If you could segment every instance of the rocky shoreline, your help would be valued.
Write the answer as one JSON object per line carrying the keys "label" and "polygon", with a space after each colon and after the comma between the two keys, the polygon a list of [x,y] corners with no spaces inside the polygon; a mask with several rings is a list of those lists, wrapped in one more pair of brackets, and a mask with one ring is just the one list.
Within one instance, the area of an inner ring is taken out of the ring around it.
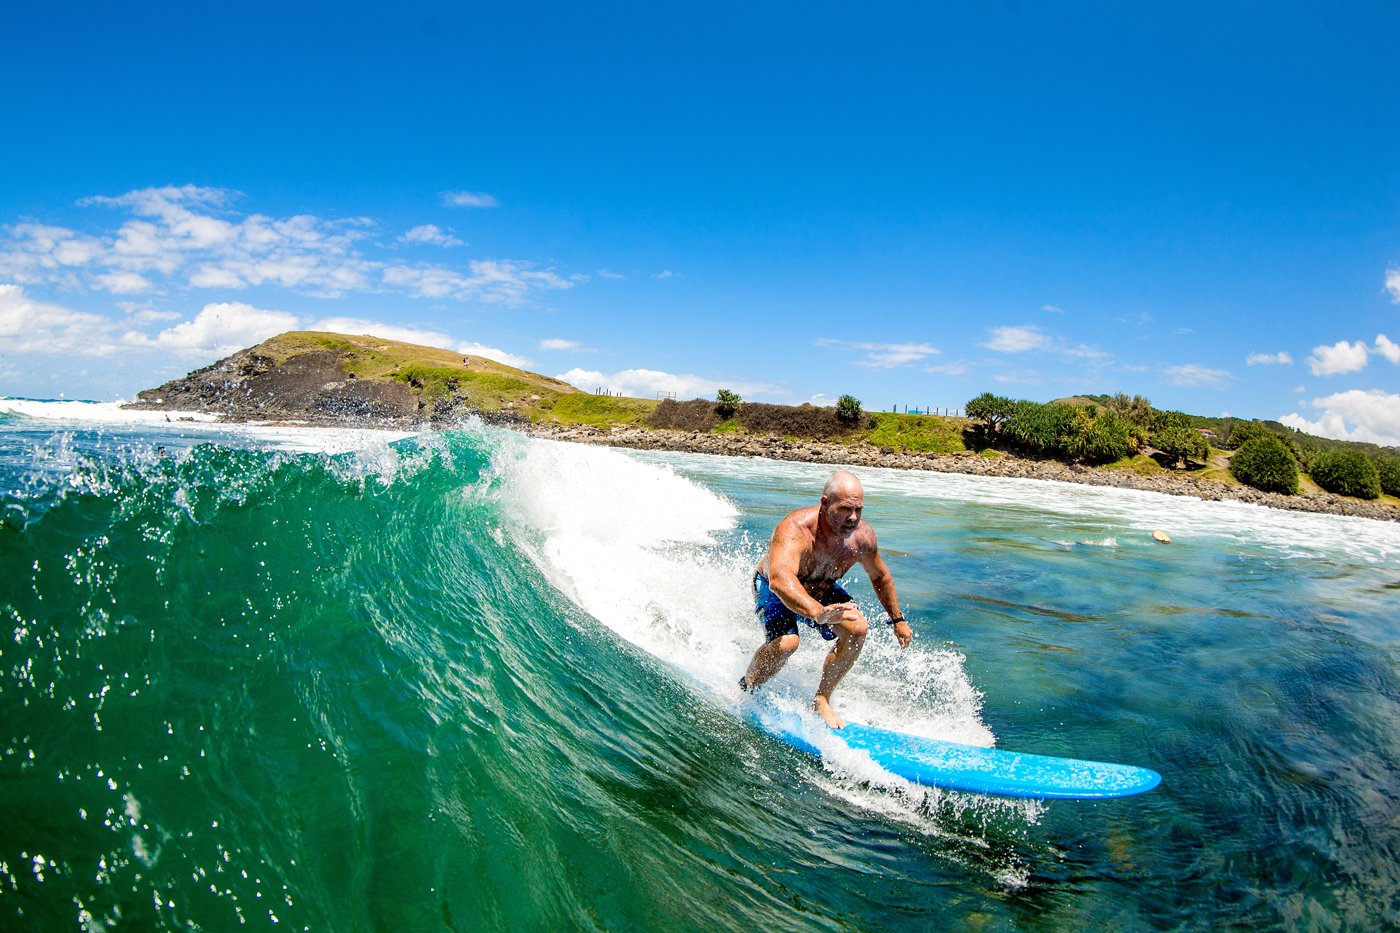
{"label": "rocky shoreline", "polygon": [[1059,481],[1146,491],[1218,501],[1236,501],[1285,510],[1343,515],[1386,521],[1400,521],[1400,508],[1382,502],[1370,502],[1323,493],[1285,495],[1169,472],[1149,475],[1027,458],[1001,451],[992,459],[968,450],[945,454],[906,452],[864,444],[851,446],[821,441],[790,441],[780,437],[652,430],[637,428],[516,422],[504,425],[530,436],[562,441],[645,450],[661,450],[849,466],[861,466]]}

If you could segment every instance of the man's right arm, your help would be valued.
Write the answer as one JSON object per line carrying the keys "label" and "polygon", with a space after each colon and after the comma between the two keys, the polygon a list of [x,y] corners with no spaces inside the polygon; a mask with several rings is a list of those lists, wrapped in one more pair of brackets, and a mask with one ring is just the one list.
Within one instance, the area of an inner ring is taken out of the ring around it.
{"label": "man's right arm", "polygon": [[791,523],[785,520],[776,527],[770,549],[768,565],[770,587],[788,608],[802,616],[816,621],[820,624],[829,624],[830,620],[841,616],[841,604],[828,607],[821,604],[809,594],[798,576],[802,556],[809,545],[801,531],[791,527]]}

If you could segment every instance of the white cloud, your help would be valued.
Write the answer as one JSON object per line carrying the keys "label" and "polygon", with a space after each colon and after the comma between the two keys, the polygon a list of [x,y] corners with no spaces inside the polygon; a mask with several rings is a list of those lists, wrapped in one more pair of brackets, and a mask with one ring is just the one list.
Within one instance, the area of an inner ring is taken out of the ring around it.
{"label": "white cloud", "polygon": [[1374,352],[1384,357],[1393,364],[1400,365],[1400,344],[1391,341],[1383,334],[1378,334],[1375,343]]}
{"label": "white cloud", "polygon": [[1067,356],[1097,360],[1105,360],[1111,358],[1111,354],[1094,347],[1082,344],[1072,346],[1066,345],[1058,345],[1051,348],[1051,352]]}
{"label": "white cloud", "polygon": [[1400,396],[1378,389],[1366,390],[1352,390],[1312,400],[1311,406],[1323,410],[1322,416],[1313,423],[1296,413],[1279,418],[1281,423],[1316,435],[1344,440],[1371,442],[1385,446],[1400,446]]}
{"label": "white cloud", "polygon": [[528,358],[509,353],[499,349],[486,346],[473,342],[467,343],[460,343],[454,348],[459,352],[469,356],[481,356],[520,369],[525,369],[534,363]]}
{"label": "white cloud", "polygon": [[431,223],[412,227],[403,235],[397,239],[401,242],[413,244],[436,245],[447,248],[466,245],[463,240],[451,235],[450,229],[446,232]]}
{"label": "white cloud", "polygon": [[1217,388],[1225,388],[1233,377],[1228,371],[1216,370],[1194,364],[1168,367],[1165,370],[1170,382],[1177,385],[1189,387],[1211,386]]}
{"label": "white cloud", "polygon": [[551,351],[578,351],[584,349],[580,342],[558,338],[550,338],[541,340],[536,349]]}
{"label": "white cloud", "polygon": [[989,341],[979,345],[998,352],[1013,353],[1037,349],[1048,349],[1052,343],[1050,337],[1040,332],[1035,326],[1004,326],[991,329],[992,337]]}
{"label": "white cloud", "polygon": [[815,340],[816,345],[844,350],[865,351],[866,355],[865,359],[856,361],[856,365],[874,368],[890,368],[906,365],[942,353],[939,349],[924,343],[885,344],[862,342],[850,342],[827,338]]}
{"label": "white cloud", "polygon": [[1275,354],[1268,354],[1253,352],[1248,355],[1246,362],[1247,366],[1260,365],[1291,365],[1293,362],[1291,355],[1284,351],[1280,351]]}
{"label": "white cloud", "polygon": [[1001,383],[1038,385],[1042,383],[1043,379],[1038,372],[1031,370],[1021,370],[1008,373],[1001,373],[993,376],[994,380]]}
{"label": "white cloud", "polygon": [[1064,313],[1063,309],[1052,305],[1043,305],[1043,310],[1051,312],[1060,313]]}
{"label": "white cloud", "polygon": [[[518,305],[534,294],[573,285],[550,270],[537,270],[528,262],[504,259],[471,261],[466,271],[432,264],[369,259],[360,252],[375,222],[363,217],[331,221],[308,215],[274,218],[256,214],[241,217],[225,207],[240,195],[234,191],[189,186],[140,189],[114,198],[96,197],[78,203],[125,209],[132,215],[114,233],[96,236],[59,227],[28,223],[7,227],[8,240],[0,241],[0,274],[7,274],[18,284],[51,284],[75,289],[92,288],[125,295],[164,291],[168,287],[239,289],[270,284],[321,297],[337,297],[350,292],[404,291],[412,295]],[[448,232],[428,223],[411,229],[399,241],[442,246],[463,245]]]}
{"label": "white cloud", "polygon": [[1294,390],[1297,393],[1301,393],[1306,391],[1305,386],[1301,384],[1296,386]]}
{"label": "white cloud", "polygon": [[186,358],[197,359],[226,356],[283,332],[297,329],[300,319],[286,312],[264,310],[239,302],[207,304],[194,319],[164,330],[153,338],[135,331],[126,333],[122,338],[125,345],[167,351]]}
{"label": "white cloud", "polygon": [[428,264],[392,266],[384,270],[383,281],[389,285],[400,287],[419,297],[441,298],[445,297],[509,305],[520,305],[532,291],[572,288],[573,283],[559,277],[552,269],[536,271],[529,262],[506,260],[474,260],[469,263],[470,275]]}
{"label": "white cloud", "polygon": [[139,273],[128,271],[115,271],[94,276],[93,281],[100,287],[114,294],[138,294],[148,292],[153,289],[152,283]]}
{"label": "white cloud", "polygon": [[360,318],[338,316],[319,319],[306,328],[315,331],[323,331],[355,336],[370,336],[451,350],[455,350],[460,341],[444,333],[416,328],[399,326]]}
{"label": "white cloud", "polygon": [[625,279],[624,275],[605,269],[600,269],[597,274],[604,279],[618,280]]}
{"label": "white cloud", "polygon": [[837,400],[829,397],[822,393],[818,393],[807,400],[807,403],[820,408],[832,407],[836,404]]}
{"label": "white cloud", "polygon": [[1385,287],[1392,295],[1392,301],[1396,303],[1400,303],[1400,268],[1392,268],[1387,270],[1385,278]]}
{"label": "white cloud", "polygon": [[118,342],[111,334],[118,326],[114,320],[98,315],[75,311],[58,305],[28,299],[20,285],[0,284],[0,352],[33,355],[58,355],[109,356],[121,349]]}
{"label": "white cloud", "polygon": [[500,206],[498,200],[490,194],[466,191],[445,191],[441,194],[444,205],[455,207],[475,207],[488,208]]}
{"label": "white cloud", "polygon": [[657,392],[675,392],[679,399],[702,398],[713,398],[720,389],[727,389],[745,396],[756,393],[771,393],[775,388],[770,384],[729,379],[718,380],[692,375],[679,375],[644,369],[631,369],[609,374],[576,368],[555,377],[590,393],[599,387],[634,397],[653,398]]}
{"label": "white cloud", "polygon": [[662,272],[653,274],[650,276],[654,279],[668,279],[675,274],[669,270],[663,270]]}
{"label": "white cloud", "polygon": [[1364,342],[1358,340],[1353,344],[1346,341],[1341,341],[1333,346],[1320,345],[1314,348],[1310,357],[1305,360],[1314,375],[1322,375],[1329,376],[1362,370],[1367,364],[1367,348]]}
{"label": "white cloud", "polygon": [[365,319],[344,317],[332,317],[319,320],[308,327],[312,330],[325,331],[350,335],[365,335],[450,350],[468,356],[482,356],[518,368],[524,368],[533,364],[530,359],[474,342],[464,342],[445,333],[395,325]]}
{"label": "white cloud", "polygon": [[942,365],[925,367],[925,371],[940,373],[953,376],[962,375],[968,372],[973,365],[967,361],[963,360],[959,360]]}

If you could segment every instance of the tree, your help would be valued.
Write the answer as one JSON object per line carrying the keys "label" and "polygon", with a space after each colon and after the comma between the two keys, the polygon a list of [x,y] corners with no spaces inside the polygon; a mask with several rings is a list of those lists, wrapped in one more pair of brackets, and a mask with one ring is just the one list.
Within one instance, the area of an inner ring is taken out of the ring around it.
{"label": "tree", "polygon": [[1158,412],[1154,417],[1149,442],[1151,446],[1174,460],[1177,469],[1184,469],[1186,459],[1191,458],[1204,461],[1208,456],[1208,447],[1203,436],[1192,426],[1189,417],[1179,412]]}
{"label": "tree", "polygon": [[726,420],[734,416],[743,400],[741,396],[727,389],[720,389],[717,395],[716,402],[716,410],[719,415]]}
{"label": "tree", "polygon": [[1144,429],[1150,428],[1155,411],[1152,406],[1150,400],[1140,395],[1135,395],[1130,398],[1124,393],[1119,392],[1105,402],[1105,407],[1120,418]]}
{"label": "tree", "polygon": [[1137,449],[1137,439],[1129,422],[1118,417],[1110,410],[1098,412],[1094,405],[1078,411],[1065,425],[1065,431],[1057,440],[1057,446],[1075,460],[1097,463],[1107,463],[1119,460]]}
{"label": "tree", "polygon": [[1380,477],[1375,466],[1369,458],[1359,450],[1330,450],[1317,455],[1310,472],[1311,477],[1322,489],[1336,494],[1368,499],[1377,499],[1381,493]]}
{"label": "tree", "polygon": [[1248,422],[1238,421],[1233,423],[1228,439],[1228,443],[1231,448],[1237,449],[1241,447],[1248,441],[1257,437],[1275,437],[1280,436],[1260,422],[1256,421]]}
{"label": "tree", "polygon": [[1400,458],[1383,454],[1372,456],[1372,461],[1376,468],[1382,490],[1385,494],[1393,496],[1400,496]]}
{"label": "tree", "polygon": [[983,428],[989,433],[996,433],[1002,424],[1015,416],[1017,403],[1008,398],[992,395],[989,391],[983,394],[967,402],[964,408],[968,418],[981,422]]}
{"label": "tree", "polygon": [[1268,436],[1255,436],[1240,446],[1230,459],[1229,470],[1234,477],[1245,484],[1264,491],[1291,494],[1296,494],[1299,486],[1298,465],[1288,445],[1278,436],[1269,431]]}
{"label": "tree", "polygon": [[861,401],[848,394],[843,394],[838,400],[836,406],[836,416],[840,421],[850,423],[858,421],[862,413],[862,405]]}

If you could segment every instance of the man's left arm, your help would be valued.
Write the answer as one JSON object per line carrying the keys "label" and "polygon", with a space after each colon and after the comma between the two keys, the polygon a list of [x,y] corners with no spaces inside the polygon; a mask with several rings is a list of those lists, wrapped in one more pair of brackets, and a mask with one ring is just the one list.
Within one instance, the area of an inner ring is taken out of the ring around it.
{"label": "man's left arm", "polygon": [[[860,563],[866,571],[877,597],[891,618],[901,617],[896,589],[892,575],[879,553],[877,545],[872,545],[871,551],[860,559]],[[893,625],[894,634],[901,648],[907,648],[912,640],[912,631],[906,621],[899,621]]]}

